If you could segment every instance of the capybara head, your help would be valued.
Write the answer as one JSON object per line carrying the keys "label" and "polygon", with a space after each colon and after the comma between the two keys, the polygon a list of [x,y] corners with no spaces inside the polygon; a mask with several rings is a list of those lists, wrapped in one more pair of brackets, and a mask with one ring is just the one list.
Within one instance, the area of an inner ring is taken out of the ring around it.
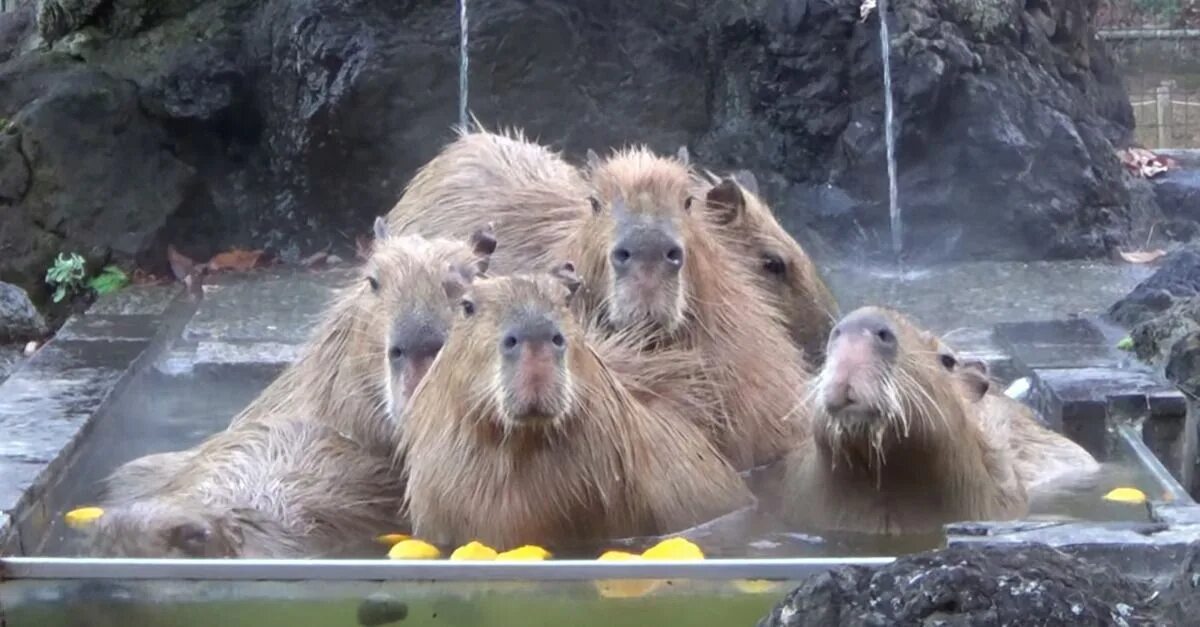
{"label": "capybara head", "polygon": [[965,392],[943,362],[938,339],[916,327],[898,312],[876,307],[863,307],[847,315],[832,330],[827,347],[827,359],[813,386],[816,399],[814,430],[818,438],[831,448],[849,456],[860,456],[881,461],[889,448],[910,438],[915,442],[935,440],[939,430],[950,427],[949,420],[964,420]]}
{"label": "capybara head", "polygon": [[375,247],[364,269],[364,284],[358,288],[368,300],[358,315],[386,317],[369,327],[383,330],[386,349],[386,384],[389,415],[398,419],[412,394],[445,342],[458,310],[459,301],[469,285],[485,273],[496,244],[490,225],[475,231],[466,243],[444,239],[428,239],[413,235],[391,235],[383,218],[375,222]]}
{"label": "capybara head", "polygon": [[[671,333],[684,321],[687,300],[688,228],[686,221],[693,202],[689,194],[691,175],[686,165],[676,159],[660,157],[643,147],[620,150],[603,161],[589,151],[590,179],[597,195],[595,218],[597,225],[588,231],[592,242],[583,242],[589,258],[604,255],[607,276],[606,313],[613,326],[621,328],[644,324]],[[590,269],[598,262],[582,261]]]}
{"label": "capybara head", "polygon": [[456,363],[478,374],[467,381],[468,389],[456,390],[451,393],[468,395],[472,404],[493,410],[484,412],[495,417],[505,431],[558,425],[574,409],[576,392],[571,371],[572,353],[583,350],[582,334],[569,311],[569,302],[580,284],[569,262],[551,274],[494,278],[477,281],[461,300],[460,317],[446,346],[447,353],[453,355]]}
{"label": "capybara head", "polygon": [[92,524],[88,531],[89,552],[93,555],[108,557],[153,558],[226,558],[239,556],[243,540],[241,525],[235,513],[214,514],[198,508],[151,499],[144,499],[119,506],[106,509],[104,514]]}
{"label": "capybara head", "polygon": [[937,349],[937,355],[939,362],[946,372],[952,373],[960,385],[963,393],[967,400],[974,402],[980,400],[991,390],[992,382],[987,364],[981,360],[975,359],[963,359],[950,347],[939,338],[935,338]]}

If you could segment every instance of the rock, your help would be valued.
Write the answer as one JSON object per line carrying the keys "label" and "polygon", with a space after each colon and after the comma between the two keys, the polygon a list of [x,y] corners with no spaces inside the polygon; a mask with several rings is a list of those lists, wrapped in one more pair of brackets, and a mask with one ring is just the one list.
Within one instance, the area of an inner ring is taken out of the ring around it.
{"label": "rock", "polygon": [[1131,328],[1161,314],[1179,300],[1185,300],[1200,293],[1200,249],[1194,247],[1177,250],[1167,256],[1153,275],[1136,286],[1130,294],[1113,305],[1109,310],[1108,315],[1119,324]]}
{"label": "rock", "polygon": [[0,341],[15,341],[44,336],[48,331],[44,320],[38,311],[30,301],[25,291],[18,287],[4,282],[0,282]]}
{"label": "rock", "polygon": [[[37,0],[37,30],[50,43],[0,64],[0,112],[17,121],[24,161],[0,171],[2,253],[0,277],[32,286],[50,249],[98,247],[95,257],[106,255],[104,236],[120,235],[112,253],[163,262],[163,244],[173,242],[198,259],[234,245],[287,251],[348,244],[394,203],[411,173],[448,141],[457,118],[458,20],[455,3],[292,0]],[[571,155],[637,141],[667,153],[687,144],[696,161],[718,170],[747,168],[755,173],[783,221],[804,243],[843,254],[882,253],[888,242],[878,14],[860,22],[858,0],[720,0],[705,3],[579,2],[542,0],[532,3],[472,3],[470,107],[490,127],[517,125]],[[900,190],[907,244],[914,259],[1081,257],[1103,254],[1132,229],[1131,202],[1113,146],[1129,140],[1133,114],[1107,49],[1088,21],[1097,0],[1014,2],[1007,0],[909,0],[891,10]],[[61,120],[63,109],[78,106],[79,116]],[[50,136],[48,121],[65,122]]]}
{"label": "rock", "polygon": [[1192,398],[1196,398],[1200,393],[1200,324],[1193,331],[1182,336],[1169,346],[1164,371],[1166,378],[1177,386]]}
{"label": "rock", "polygon": [[139,105],[136,85],[85,65],[64,61],[61,57],[33,58],[26,56],[0,67],[0,110],[16,110],[0,147],[18,163],[0,169],[0,201],[12,202],[0,214],[0,274],[27,289],[36,298],[45,294],[44,272],[59,252],[78,252],[95,268],[111,257],[131,261],[162,245],[158,238],[168,219],[192,198],[194,170],[174,156],[162,124],[146,116]]}
{"label": "rock", "polygon": [[841,568],[808,578],[759,623],[760,627],[923,625],[1172,625],[1174,617],[1145,585],[1130,579],[1111,566],[1084,561],[1043,545],[1023,545],[1015,547],[961,547],[904,557],[875,571],[864,567]]}

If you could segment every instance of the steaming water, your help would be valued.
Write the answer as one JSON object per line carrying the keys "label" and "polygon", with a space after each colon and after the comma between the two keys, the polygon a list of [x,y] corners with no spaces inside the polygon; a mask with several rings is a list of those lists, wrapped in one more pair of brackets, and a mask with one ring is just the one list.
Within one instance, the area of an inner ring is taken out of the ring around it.
{"label": "steaming water", "polygon": [[468,54],[468,44],[469,28],[467,0],[459,0],[460,12],[460,43],[459,86],[459,125],[464,130],[468,128],[468,93],[469,89]]}
{"label": "steaming water", "polygon": [[[69,556],[82,554],[81,535],[62,524],[62,513],[74,508],[95,503],[98,496],[98,480],[112,472],[120,464],[145,454],[189,448],[222,427],[266,385],[268,377],[248,377],[228,370],[205,377],[171,378],[151,372],[138,377],[100,418],[60,483],[47,498],[44,506],[55,515],[45,537],[32,552],[45,555]],[[778,501],[777,470],[770,468],[747,474],[748,482],[764,506],[758,511],[739,512],[685,533],[713,557],[805,557],[899,555],[937,547],[943,540],[941,533],[883,538],[845,534],[818,535],[791,530],[772,515]],[[1104,501],[1099,497],[1116,486],[1134,486],[1155,497],[1161,491],[1152,474],[1137,464],[1135,457],[1115,439],[1112,454],[1095,484],[1035,505],[1032,515],[1089,520],[1147,520],[1146,508]],[[605,549],[618,548],[640,551],[656,542],[658,538],[636,538],[574,547],[555,547],[559,557],[594,558]]]}
{"label": "steaming water", "polygon": [[902,251],[903,241],[901,210],[899,205],[895,155],[894,110],[890,56],[890,39],[887,18],[887,0],[878,0],[876,9],[880,24],[880,36],[882,63],[883,68],[885,117],[884,126],[889,196],[889,211],[893,250],[898,259]]}

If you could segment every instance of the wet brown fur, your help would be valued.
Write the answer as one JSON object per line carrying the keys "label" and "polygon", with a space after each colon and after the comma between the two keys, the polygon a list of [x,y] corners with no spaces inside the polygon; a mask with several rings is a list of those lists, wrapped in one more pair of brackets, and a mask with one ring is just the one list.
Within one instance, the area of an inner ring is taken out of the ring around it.
{"label": "wet brown fur", "polygon": [[[415,535],[440,543],[457,544],[476,539],[501,549],[529,543],[552,547],[618,537],[658,534],[683,529],[748,504],[752,500],[743,483],[698,428],[682,417],[668,415],[679,399],[648,406],[640,402],[631,387],[652,394],[657,384],[644,368],[628,386],[625,377],[605,366],[606,351],[629,355],[629,349],[612,346],[619,338],[600,339],[575,322],[566,305],[568,290],[549,276],[512,276],[478,281],[470,291],[477,312],[460,320],[442,353],[415,394],[401,434],[409,481],[409,509]],[[566,411],[547,424],[517,425],[507,422],[499,402],[498,317],[519,308],[551,313],[567,340],[564,389],[571,390]],[[679,352],[675,361],[696,364],[695,356]]]}
{"label": "wet brown fur", "polygon": [[[811,365],[822,362],[825,343],[839,313],[838,304],[811,259],[795,239],[779,224],[770,208],[753,190],[743,186],[736,176],[721,179],[707,172],[705,177],[698,179],[694,194],[700,198],[707,198],[706,207],[711,221],[729,233],[730,240],[762,285],[763,291],[784,316],[794,342],[802,348]],[[774,263],[782,267],[781,274],[770,271]]]}
{"label": "wet brown fur", "polygon": [[[812,436],[789,456],[786,467],[784,514],[791,523],[802,527],[881,534],[934,533],[945,523],[966,520],[1007,520],[1025,515],[1028,505],[1024,488],[1017,478],[1007,448],[994,444],[975,408],[960,385],[938,360],[938,338],[920,330],[898,312],[868,307],[865,312],[883,315],[892,325],[898,344],[896,360],[892,368],[878,367],[870,390],[858,390],[859,400],[879,412],[873,419],[838,419],[826,413],[823,402],[816,402]],[[819,399],[835,358],[833,354],[813,383],[814,397]]]}
{"label": "wet brown fur", "polygon": [[89,548],[94,555],[140,557],[229,557],[300,558],[341,556],[368,548],[377,535],[398,530],[404,486],[389,457],[376,455],[314,419],[247,424],[238,429],[220,432],[185,454],[170,454],[170,476],[153,491],[113,493],[103,504],[106,513],[91,526]]}
{"label": "wet brown fur", "polygon": [[[301,357],[232,421],[232,428],[249,423],[293,420],[297,416],[317,417],[342,434],[382,455],[394,450],[394,428],[387,415],[386,335],[399,308],[414,303],[423,303],[431,309],[453,317],[458,302],[447,297],[443,283],[448,266],[464,269],[476,267],[481,258],[465,241],[426,238],[414,235],[394,235],[376,243],[370,258],[356,279],[341,290],[303,351]],[[369,284],[368,276],[378,281],[378,291]]]}
{"label": "wet brown fur", "polygon": [[[690,209],[684,209],[692,190],[693,177],[688,167],[676,159],[660,157],[641,147],[618,151],[589,171],[603,206],[610,206],[615,198],[623,198],[630,212],[651,212],[676,224],[687,255],[682,274],[685,295],[682,323],[664,340],[678,347],[695,351],[704,357],[706,376],[714,385],[721,404],[714,435],[724,453],[737,468],[743,469],[767,463],[782,455],[793,438],[807,427],[808,415],[801,401],[809,378],[801,352],[789,339],[781,315],[762,294],[754,277],[735,252],[738,247],[723,230],[711,228],[697,200],[692,200]],[[612,240],[612,215],[602,211],[569,245],[568,254],[576,255],[586,283],[590,267],[592,281],[602,285],[608,282],[608,253]]]}

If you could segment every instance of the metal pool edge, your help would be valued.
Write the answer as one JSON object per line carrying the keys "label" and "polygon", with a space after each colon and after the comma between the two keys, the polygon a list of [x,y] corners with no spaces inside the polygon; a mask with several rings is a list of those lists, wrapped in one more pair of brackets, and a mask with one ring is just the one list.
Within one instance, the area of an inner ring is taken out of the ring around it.
{"label": "metal pool edge", "polygon": [[1117,427],[1117,431],[1126,444],[1136,456],[1139,463],[1143,465],[1154,477],[1162,488],[1171,494],[1172,501],[1182,505],[1195,505],[1194,501],[1187,491],[1171,474],[1143,442],[1140,430],[1128,424],[1122,424]]}
{"label": "metal pool edge", "polygon": [[696,561],[628,562],[599,562],[591,560],[565,560],[538,562],[459,562],[437,561],[324,560],[198,559],[96,559],[16,557],[0,559],[0,581],[89,579],[128,580],[158,579],[169,580],[348,581],[425,580],[448,581],[512,580],[529,581],[557,581],[611,579],[684,579],[709,580],[752,579],[789,579],[842,566],[880,567],[895,561],[892,557],[754,559],[719,559]]}

